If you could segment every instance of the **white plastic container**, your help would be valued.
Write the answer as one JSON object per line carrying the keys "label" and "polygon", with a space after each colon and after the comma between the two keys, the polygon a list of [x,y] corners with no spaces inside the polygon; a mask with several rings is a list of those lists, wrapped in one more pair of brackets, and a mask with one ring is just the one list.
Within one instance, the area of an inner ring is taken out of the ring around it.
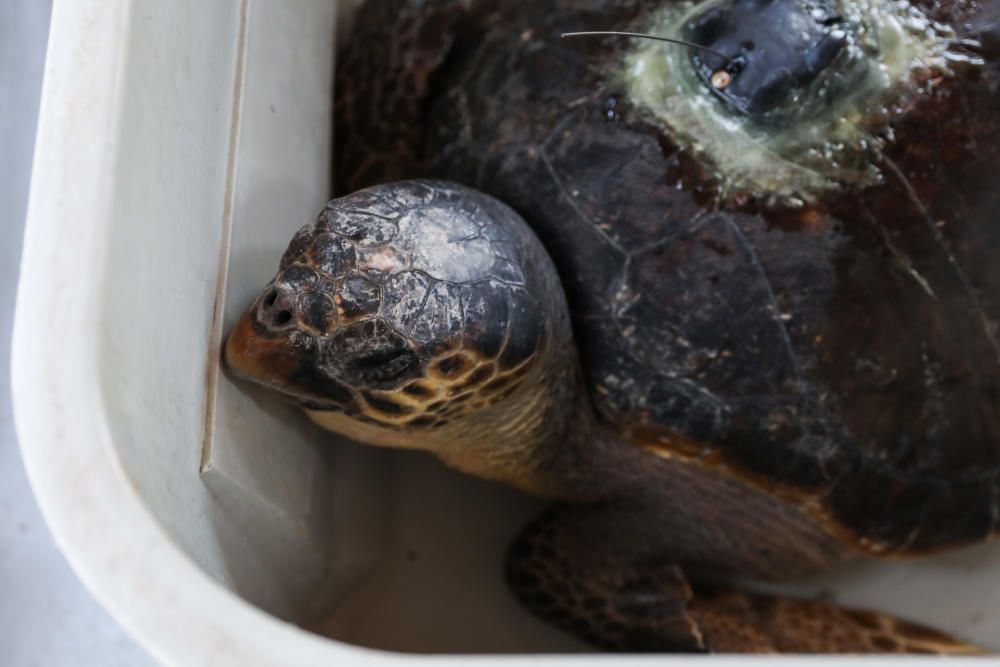
{"label": "white plastic container", "polygon": [[[234,385],[218,366],[221,335],[254,291],[270,277],[290,233],[312,218],[326,200],[330,180],[332,74],[337,3],[333,0],[147,0],[59,1],[54,7],[17,313],[13,362],[17,427],[31,481],[57,541],[89,588],[148,650],[168,665],[289,665],[378,664],[416,658],[359,647],[435,653],[580,652],[583,646],[532,619],[505,593],[500,566],[506,542],[540,506],[537,500],[447,471],[427,456],[366,449],[317,432],[294,409],[244,385]],[[833,592],[844,602],[903,613],[1000,650],[1000,551],[984,546],[909,564],[853,566],[797,588]],[[576,655],[558,659],[578,665],[610,658]],[[525,662],[528,658],[479,656],[475,662]],[[353,3],[341,2],[342,20]]]}

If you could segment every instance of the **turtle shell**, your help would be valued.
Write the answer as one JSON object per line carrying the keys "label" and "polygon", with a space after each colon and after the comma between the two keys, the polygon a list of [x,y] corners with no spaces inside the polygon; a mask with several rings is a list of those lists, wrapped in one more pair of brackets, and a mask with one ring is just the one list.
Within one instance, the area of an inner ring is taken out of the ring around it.
{"label": "turtle shell", "polygon": [[[411,46],[424,49],[429,65],[406,89],[421,102],[419,131],[412,123],[380,164],[371,151],[360,169],[350,137],[384,135],[392,118],[363,120],[338,112],[347,161],[337,165],[345,189],[391,178],[425,174],[459,181],[498,197],[521,213],[538,234],[560,270],[593,400],[601,417],[634,441],[733,471],[773,491],[808,501],[866,548],[876,552],[915,552],[983,539],[997,529],[1000,458],[1000,244],[1000,50],[997,38],[997,4],[947,0],[913,3],[966,58],[955,58],[947,68],[909,75],[906,95],[890,99],[875,136],[879,147],[863,155],[871,176],[852,180],[834,172],[829,185],[805,197],[782,197],[738,180],[728,182],[691,140],[652,116],[618,74],[636,43],[619,39],[560,41],[564,31],[643,29],[652,13],[679,3],[596,0],[544,2],[504,0],[433,16],[434,31],[414,17]],[[355,101],[365,90],[351,91],[350,72],[339,83]]]}

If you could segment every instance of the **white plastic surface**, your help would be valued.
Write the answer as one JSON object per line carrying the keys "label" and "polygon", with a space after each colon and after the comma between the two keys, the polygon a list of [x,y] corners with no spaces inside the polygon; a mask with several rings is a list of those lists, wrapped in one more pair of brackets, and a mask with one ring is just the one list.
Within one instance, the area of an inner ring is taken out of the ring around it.
{"label": "white plastic surface", "polygon": [[[91,590],[150,651],[170,665],[300,665],[369,664],[418,659],[353,646],[429,652],[579,651],[581,645],[529,617],[506,594],[499,570],[505,543],[540,504],[502,487],[460,477],[424,456],[366,449],[317,434],[293,409],[229,380],[218,368],[219,337],[252,292],[270,278],[287,237],[315,214],[326,198],[331,150],[330,119],[335,4],[328,0],[174,0],[167,2],[61,0],[54,8],[15,332],[14,373],[17,426],[32,484],[58,542]],[[917,563],[845,568],[805,587],[809,590],[834,590],[843,601],[904,613],[1000,649],[1000,550],[986,546]],[[610,659],[579,655],[558,659],[580,665]],[[476,662],[525,662],[525,658],[478,657]],[[629,661],[683,662],[656,656]],[[300,630],[290,620],[339,640]]]}
{"label": "white plastic surface", "polygon": [[[257,290],[271,278],[290,235],[315,216],[329,198],[333,61],[330,43],[334,28],[334,5],[327,1],[305,3],[257,2],[247,14],[242,55],[237,65],[232,135],[228,137],[231,166],[226,193],[227,210],[221,218],[222,248],[211,259],[210,268],[219,275],[206,372],[208,385],[201,474],[218,507],[246,538],[239,554],[254,554],[267,574],[233,578],[236,587],[246,598],[284,617],[304,623],[331,608],[346,590],[369,570],[385,548],[387,534],[384,453],[358,447],[332,446],[329,438],[303,420],[298,410],[244,384],[236,387],[219,368],[217,353],[222,337]],[[339,474],[351,478],[351,484],[331,483]],[[356,521],[358,507],[366,508],[365,521]],[[263,580],[271,584],[270,591],[260,587]],[[229,562],[245,558],[237,554]]]}

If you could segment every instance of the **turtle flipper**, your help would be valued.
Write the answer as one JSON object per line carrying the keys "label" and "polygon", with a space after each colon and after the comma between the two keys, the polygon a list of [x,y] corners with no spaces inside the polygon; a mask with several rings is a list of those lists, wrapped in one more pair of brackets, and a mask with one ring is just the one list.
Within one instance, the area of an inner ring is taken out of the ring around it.
{"label": "turtle flipper", "polygon": [[770,597],[723,587],[704,587],[690,583],[683,569],[667,555],[657,558],[626,553],[618,541],[602,542],[589,525],[594,515],[590,507],[560,506],[549,510],[527,527],[512,546],[507,562],[507,579],[516,596],[536,614],[602,649],[636,652],[799,653],[891,653],[978,654],[984,651],[936,631],[880,614],[846,609],[823,601]]}
{"label": "turtle flipper", "polygon": [[961,654],[983,654],[983,650],[932,629],[897,619],[888,615],[844,608],[828,602],[766,596],[730,590],[696,590],[688,613],[716,652],[842,653]]}
{"label": "turtle flipper", "polygon": [[422,175],[421,161],[427,97],[430,93],[433,74],[446,58],[454,40],[456,25],[471,7],[471,0],[367,0],[360,7],[337,65],[334,119],[336,140],[335,191],[341,195],[372,185]]}

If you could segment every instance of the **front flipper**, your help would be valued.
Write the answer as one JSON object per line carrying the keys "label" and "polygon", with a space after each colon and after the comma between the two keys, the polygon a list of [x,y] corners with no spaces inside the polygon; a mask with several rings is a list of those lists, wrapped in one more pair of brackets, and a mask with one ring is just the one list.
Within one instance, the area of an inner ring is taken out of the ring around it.
{"label": "front flipper", "polygon": [[720,652],[843,653],[962,654],[984,654],[982,649],[960,641],[938,631],[883,614],[849,609],[822,601],[772,597],[730,590],[697,590],[689,613],[711,643],[711,651]]}
{"label": "front flipper", "polygon": [[[507,560],[507,579],[516,596],[537,615],[603,649],[638,652],[797,653],[896,653],[979,654],[982,650],[933,630],[880,614],[850,610],[820,601],[770,597],[731,589],[702,587],[689,583],[682,568],[667,556],[655,558],[631,554],[616,540],[602,540],[595,526],[608,521],[608,510],[601,508],[599,521],[593,508],[560,506],[546,512],[523,532],[513,545]],[[633,518],[622,514],[620,524],[628,524]]]}

